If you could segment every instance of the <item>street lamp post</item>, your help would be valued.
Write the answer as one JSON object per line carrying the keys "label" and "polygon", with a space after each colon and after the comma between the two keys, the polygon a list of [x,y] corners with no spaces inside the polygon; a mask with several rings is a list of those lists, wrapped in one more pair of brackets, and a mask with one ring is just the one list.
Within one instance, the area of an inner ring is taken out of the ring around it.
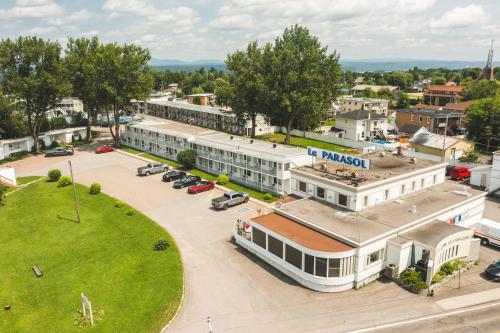
{"label": "street lamp post", "polygon": [[76,188],[73,173],[71,160],[68,160],[68,162],[70,169],[71,178],[73,190],[74,198],[74,203],[77,216],[77,222],[80,223],[80,215],[78,203],[77,199]]}

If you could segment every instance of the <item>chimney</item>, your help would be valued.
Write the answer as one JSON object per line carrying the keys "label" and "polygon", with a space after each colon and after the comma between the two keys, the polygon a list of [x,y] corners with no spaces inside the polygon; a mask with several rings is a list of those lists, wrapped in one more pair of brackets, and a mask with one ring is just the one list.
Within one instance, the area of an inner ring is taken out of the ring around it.
{"label": "chimney", "polygon": [[397,155],[401,157],[403,156],[403,148],[402,146],[398,146],[397,149]]}

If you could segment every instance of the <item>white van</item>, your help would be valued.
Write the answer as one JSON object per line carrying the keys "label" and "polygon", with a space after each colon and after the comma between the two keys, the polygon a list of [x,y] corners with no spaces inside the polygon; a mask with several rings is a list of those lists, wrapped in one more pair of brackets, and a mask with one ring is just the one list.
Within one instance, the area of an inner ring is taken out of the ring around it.
{"label": "white van", "polygon": [[500,222],[493,221],[486,218],[483,218],[480,222],[476,223],[475,228],[475,237],[480,238],[482,245],[489,245],[487,244],[495,245],[500,247]]}

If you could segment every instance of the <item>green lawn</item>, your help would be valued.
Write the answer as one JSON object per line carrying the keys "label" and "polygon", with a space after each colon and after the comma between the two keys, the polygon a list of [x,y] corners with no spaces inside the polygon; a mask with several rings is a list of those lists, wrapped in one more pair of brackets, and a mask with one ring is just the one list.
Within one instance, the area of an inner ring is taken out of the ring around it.
{"label": "green lawn", "polygon": [[17,185],[23,185],[36,180],[42,178],[41,176],[28,176],[24,177],[17,177],[16,179]]}
{"label": "green lawn", "polygon": [[328,119],[322,122],[322,126],[335,126],[336,120],[334,119]]}
{"label": "green lawn", "polygon": [[[224,186],[232,190],[237,191],[243,191],[248,193],[250,197],[269,203],[276,201],[279,198],[273,195],[272,194],[272,198],[267,200],[263,197],[266,194],[251,188],[232,182],[230,182]],[[154,160],[164,164],[166,164],[175,168],[179,168],[183,166],[179,162],[168,159],[147,153],[142,152],[133,148],[124,146],[120,149],[130,153]],[[214,181],[218,177],[198,169],[191,169],[186,171],[200,177],[206,180]]]}
{"label": "green lawn", "polygon": [[[57,188],[55,183],[49,183],[42,180],[19,190],[6,198],[6,205],[0,208],[0,286],[0,305],[11,304],[12,310],[0,312],[0,332],[80,332],[74,323],[74,315],[81,306],[80,293],[84,292],[91,300],[94,311],[104,310],[104,318],[93,327],[84,330],[90,332],[157,332],[172,318],[179,306],[182,292],[183,272],[179,251],[173,239],[158,225],[138,212],[132,216],[125,215],[130,207],[114,208],[114,199],[103,194],[89,195],[87,187],[77,185],[82,221],[76,224],[71,187]],[[167,239],[171,246],[165,251],[153,251],[153,244],[160,239]],[[32,270],[33,264],[39,264],[45,275],[37,279]]]}
{"label": "green lawn", "polygon": [[[290,145],[305,148],[310,147],[314,147],[322,149],[344,153],[355,154],[359,152],[354,149],[347,147],[343,146],[311,139],[301,137],[291,136]],[[279,133],[273,133],[275,134],[270,134],[259,136],[258,139],[273,142],[279,143],[283,144],[285,140],[285,134]]]}

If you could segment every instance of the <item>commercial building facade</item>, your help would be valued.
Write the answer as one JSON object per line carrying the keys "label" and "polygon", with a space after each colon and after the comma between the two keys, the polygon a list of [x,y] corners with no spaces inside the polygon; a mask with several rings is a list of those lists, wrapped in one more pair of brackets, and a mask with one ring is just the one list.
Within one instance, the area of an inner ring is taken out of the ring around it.
{"label": "commercial building facade", "polygon": [[444,263],[458,259],[477,260],[479,243],[473,237],[473,231],[469,228],[482,218],[485,192],[469,189],[445,181],[445,164],[431,161],[418,161],[403,156],[370,154],[362,157],[370,159],[369,170],[357,170],[334,163],[324,162],[292,169],[292,194],[304,199],[278,204],[273,213],[244,221],[240,220],[235,224],[234,237],[238,244],[306,287],[317,291],[336,292],[352,288],[358,288],[377,278],[390,266],[397,275],[412,265],[425,271],[426,281],[430,285],[430,279]]}
{"label": "commercial building facade", "polygon": [[226,174],[233,181],[254,188],[263,192],[278,194],[290,193],[291,177],[290,168],[311,162],[311,158],[307,154],[306,150],[247,138],[171,121],[156,122],[152,121],[146,121],[141,123],[126,125],[122,137],[123,143],[134,148],[160,156],[176,160],[178,152],[190,149],[195,150],[197,154],[196,167],[215,175]]}
{"label": "commercial building facade", "polygon": [[[146,103],[145,113],[151,115],[184,123],[208,128],[229,133],[240,135],[250,135],[252,126],[251,122],[237,116],[230,110],[213,107],[196,105],[174,101],[160,100],[151,100]],[[259,115],[256,120],[256,135],[267,134],[273,132],[273,127],[270,126],[268,121],[264,117]]]}

